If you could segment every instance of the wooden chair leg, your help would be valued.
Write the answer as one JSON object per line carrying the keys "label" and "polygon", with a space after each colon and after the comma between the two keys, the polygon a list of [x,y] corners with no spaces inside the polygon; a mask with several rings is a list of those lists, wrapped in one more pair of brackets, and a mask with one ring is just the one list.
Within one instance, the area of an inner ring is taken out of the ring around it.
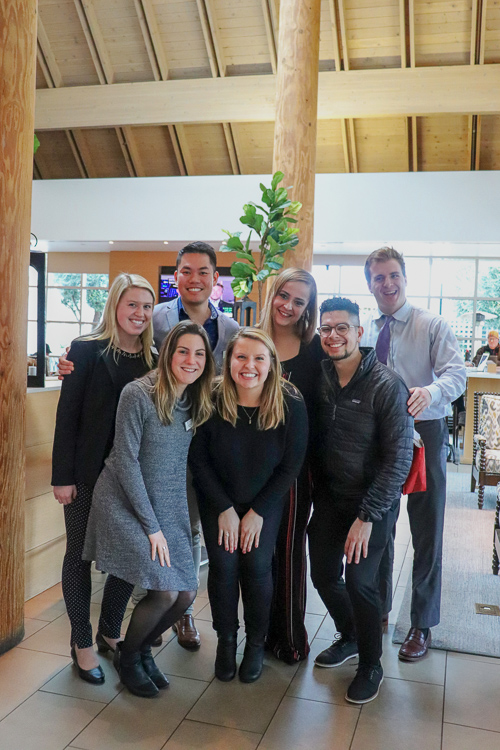
{"label": "wooden chair leg", "polygon": [[471,492],[475,492],[476,486],[476,482],[475,478],[471,473]]}
{"label": "wooden chair leg", "polygon": [[483,510],[484,496],[485,489],[484,485],[478,485],[478,508]]}

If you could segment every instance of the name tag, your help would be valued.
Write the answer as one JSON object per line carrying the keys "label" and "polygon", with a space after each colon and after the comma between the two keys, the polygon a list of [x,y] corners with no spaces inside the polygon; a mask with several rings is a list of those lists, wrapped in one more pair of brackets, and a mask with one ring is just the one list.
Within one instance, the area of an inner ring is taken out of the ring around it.
{"label": "name tag", "polygon": [[192,429],[193,423],[192,419],[188,419],[184,424],[185,430],[188,431]]}

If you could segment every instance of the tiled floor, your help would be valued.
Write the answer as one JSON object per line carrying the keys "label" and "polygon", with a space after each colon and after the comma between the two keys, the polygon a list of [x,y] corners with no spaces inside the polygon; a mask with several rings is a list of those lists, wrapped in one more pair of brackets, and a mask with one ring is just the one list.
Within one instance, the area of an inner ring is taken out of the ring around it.
{"label": "tiled floor", "polygon": [[[189,653],[180,648],[170,632],[158,654],[158,663],[170,677],[171,686],[154,700],[138,699],[123,691],[108,657],[100,658],[107,677],[104,686],[93,687],[78,679],[70,662],[68,644],[69,628],[59,584],[26,604],[26,637],[22,644],[0,658],[0,750],[174,750],[384,750],[498,750],[500,746],[500,659],[434,651],[420,664],[403,664],[397,660],[397,650],[390,638],[411,566],[410,534],[406,514],[402,513],[398,524],[394,607],[389,632],[384,638],[384,681],[378,699],[360,709],[346,703],[343,696],[356,668],[352,661],[335,670],[313,668],[313,657],[330,643],[335,629],[315,591],[310,586],[308,602],[308,628],[312,638],[312,657],[298,667],[290,667],[267,657],[262,679],[250,686],[239,682],[221,683],[213,678],[215,642],[206,590],[206,569],[197,601],[197,620],[204,644],[198,652]],[[103,577],[94,573],[93,620],[97,616]]]}

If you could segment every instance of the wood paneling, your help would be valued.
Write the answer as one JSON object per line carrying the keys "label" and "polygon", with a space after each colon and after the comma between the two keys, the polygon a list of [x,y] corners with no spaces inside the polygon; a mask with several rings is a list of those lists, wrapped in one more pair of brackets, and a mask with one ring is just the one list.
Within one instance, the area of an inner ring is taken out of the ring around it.
{"label": "wood paneling", "polygon": [[343,142],[341,124],[340,120],[333,120],[329,121],[318,121],[317,136],[316,173],[342,173],[346,171],[343,147]]}
{"label": "wood paneling", "polygon": [[27,600],[56,584],[61,581],[61,573],[62,563],[66,545],[66,540],[65,536],[61,536],[41,546],[35,548],[26,553],[25,558],[25,574],[26,582],[25,599]]}
{"label": "wood paneling", "polygon": [[480,164],[480,169],[495,170],[500,170],[500,116],[483,116],[481,124],[481,141]]}
{"label": "wood paneling", "polygon": [[179,175],[179,170],[174,151],[171,138],[167,127],[132,127],[130,129],[134,136],[140,159],[144,172],[144,176],[172,176]]}
{"label": "wood paneling", "polygon": [[414,0],[415,16],[415,60],[417,66],[430,65],[458,65],[468,63],[470,58],[470,41],[472,22],[472,0],[447,0],[440,2],[425,0]]}
{"label": "wood paneling", "polygon": [[354,127],[357,151],[357,164],[359,172],[400,172],[408,170],[408,156],[407,123],[405,118],[383,118],[385,119],[355,120]]}
{"label": "wood paneling", "polygon": [[423,171],[441,171],[468,170],[470,166],[468,158],[468,118],[464,116],[417,117],[419,161],[419,169]]}
{"label": "wood paneling", "polygon": [[41,174],[44,179],[66,179],[79,178],[81,175],[65,131],[47,131],[38,134],[41,144],[35,156],[35,162]]}
{"label": "wood paneling", "polygon": [[358,0],[343,0],[345,19],[347,48],[350,70],[359,69],[389,67],[397,67],[401,66],[399,0],[379,0],[375,3],[370,0],[366,2]]}
{"label": "wood paneling", "polygon": [[199,15],[196,0],[155,0],[154,6],[159,34],[164,48],[169,70],[169,78],[176,79],[203,77],[211,77],[211,72]]}
{"label": "wood paneling", "polygon": [[242,174],[267,174],[271,173],[272,167],[274,132],[274,122],[267,123],[247,123],[233,124],[232,129],[239,163]]}
{"label": "wood paneling", "polygon": [[58,503],[52,491],[40,496],[31,498],[25,501],[26,526],[25,529],[25,548],[26,552],[42,545],[44,545],[65,534],[63,506]]}
{"label": "wood paneling", "polygon": [[[183,128],[186,141],[191,160],[191,167],[186,163],[187,170],[189,175],[205,175],[232,174],[232,168],[222,125],[212,124],[214,125],[187,125]],[[185,149],[181,142],[181,150],[186,157]]]}
{"label": "wood paneling", "polygon": [[33,497],[51,492],[52,441],[34,445],[26,448],[26,480],[25,499],[29,499]]}
{"label": "wood paneling", "polygon": [[28,392],[26,403],[26,447],[31,447],[51,442],[53,438],[55,426],[55,415],[60,393],[59,389],[53,389],[40,392]]}

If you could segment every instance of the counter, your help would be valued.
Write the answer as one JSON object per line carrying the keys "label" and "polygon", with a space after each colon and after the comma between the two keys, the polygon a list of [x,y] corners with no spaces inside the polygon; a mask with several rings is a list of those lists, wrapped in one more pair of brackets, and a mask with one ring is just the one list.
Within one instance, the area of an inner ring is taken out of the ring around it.
{"label": "counter", "polygon": [[467,368],[467,390],[466,419],[464,443],[464,447],[462,459],[462,463],[468,464],[472,464],[473,434],[474,410],[474,392],[485,392],[500,393],[500,374],[484,372],[479,372],[473,368]]}

